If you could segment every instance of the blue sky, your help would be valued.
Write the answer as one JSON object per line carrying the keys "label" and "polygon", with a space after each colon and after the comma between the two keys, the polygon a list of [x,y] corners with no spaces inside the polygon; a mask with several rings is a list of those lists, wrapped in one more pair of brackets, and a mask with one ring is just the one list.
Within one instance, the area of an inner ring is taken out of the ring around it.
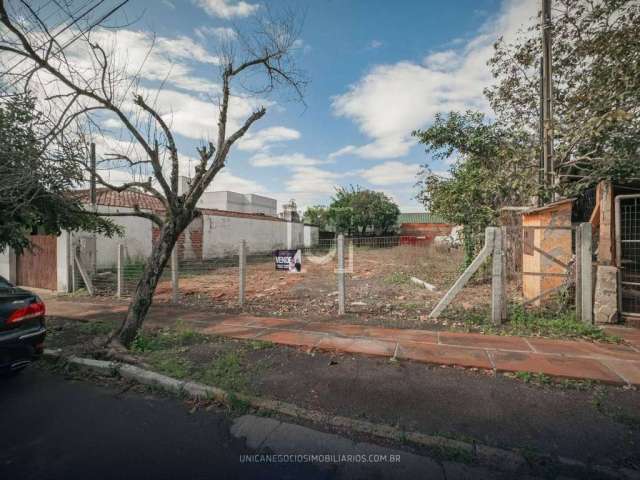
{"label": "blue sky", "polygon": [[[498,34],[513,37],[520,26],[533,21],[538,1],[530,0],[393,1],[389,0],[298,0],[292,4],[307,13],[296,55],[311,81],[306,91],[306,107],[277,95],[267,98],[241,99],[232,115],[232,122],[239,123],[257,104],[266,103],[268,112],[229,156],[226,168],[213,185],[214,189],[227,189],[271,195],[281,203],[293,198],[302,206],[329,203],[334,186],[354,184],[387,192],[406,212],[423,209],[414,198],[417,166],[427,160],[424,150],[409,135],[413,129],[427,127],[435,112],[473,108],[489,112],[481,90],[492,81],[485,65]],[[156,33],[156,53],[148,58],[141,85],[152,90],[170,67],[170,76],[157,100],[163,113],[176,129],[185,172],[189,172],[189,156],[196,157],[195,148],[204,137],[214,138],[216,111],[208,96],[218,84],[219,72],[216,62],[216,47],[231,26],[248,22],[264,8],[259,1],[205,0],[133,0],[127,10],[131,18],[141,14],[140,20],[118,33],[118,47],[130,55],[129,61],[134,64],[151,31]],[[445,173],[449,165],[431,162],[432,169]],[[272,1],[269,5],[276,11],[280,2]]]}

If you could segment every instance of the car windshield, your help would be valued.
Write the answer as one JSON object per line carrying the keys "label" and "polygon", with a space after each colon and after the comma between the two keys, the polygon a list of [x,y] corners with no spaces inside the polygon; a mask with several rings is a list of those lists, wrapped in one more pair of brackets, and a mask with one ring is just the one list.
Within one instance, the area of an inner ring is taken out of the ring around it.
{"label": "car windshield", "polygon": [[3,289],[12,289],[13,287],[9,282],[2,277],[0,277],[0,290]]}

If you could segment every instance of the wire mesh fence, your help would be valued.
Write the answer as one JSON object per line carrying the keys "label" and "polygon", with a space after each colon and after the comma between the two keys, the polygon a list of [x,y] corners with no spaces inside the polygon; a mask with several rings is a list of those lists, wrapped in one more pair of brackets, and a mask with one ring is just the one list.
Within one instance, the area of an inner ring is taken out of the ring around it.
{"label": "wire mesh fence", "polygon": [[[346,285],[345,311],[350,320],[397,326],[417,326],[437,319],[431,316],[434,309],[457,282],[474,257],[486,249],[490,250],[461,288],[457,290],[437,321],[461,326],[468,321],[485,321],[491,315],[495,292],[495,245],[486,246],[486,232],[468,232],[458,240],[446,236],[428,239],[402,236],[346,238],[344,242],[344,274]],[[247,249],[242,276],[240,265],[240,243],[235,251],[228,249],[210,258],[203,258],[202,247],[192,240],[188,248],[179,245],[175,252],[178,274],[177,286],[173,284],[171,261],[164,270],[154,296],[155,303],[176,301],[190,305],[211,306],[219,311],[236,311],[241,308],[247,312],[270,315],[296,314],[305,318],[334,318],[339,312],[340,289],[336,239],[321,239],[315,245],[297,248],[299,268],[292,271],[277,269],[277,258],[283,251],[268,249]],[[575,226],[544,226],[511,225],[498,229],[503,239],[500,246],[505,309],[511,310],[576,308],[576,261],[578,245]],[[146,258],[128,258],[125,253],[119,263],[97,266],[91,276],[94,294],[108,296],[131,296],[145,269]]]}

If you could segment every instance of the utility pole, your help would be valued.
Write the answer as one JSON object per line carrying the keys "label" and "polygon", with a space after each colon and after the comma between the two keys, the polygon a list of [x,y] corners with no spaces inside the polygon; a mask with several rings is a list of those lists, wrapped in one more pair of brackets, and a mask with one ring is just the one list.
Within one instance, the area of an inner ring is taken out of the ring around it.
{"label": "utility pole", "polygon": [[90,199],[93,210],[96,211],[97,196],[96,187],[96,148],[95,143],[91,142],[90,145]]}
{"label": "utility pole", "polygon": [[552,27],[551,18],[551,0],[541,0],[542,4],[541,16],[542,36],[541,94],[541,137],[542,163],[543,179],[545,187],[549,188],[553,186],[555,181],[553,151],[553,123],[552,100],[552,44],[551,31]]}

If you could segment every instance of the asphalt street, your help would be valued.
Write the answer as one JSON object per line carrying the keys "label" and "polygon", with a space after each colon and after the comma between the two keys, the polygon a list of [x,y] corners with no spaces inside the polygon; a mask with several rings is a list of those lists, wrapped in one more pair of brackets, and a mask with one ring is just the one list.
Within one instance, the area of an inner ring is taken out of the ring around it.
{"label": "asphalt street", "polygon": [[247,447],[243,439],[234,438],[230,432],[232,418],[224,412],[197,410],[192,413],[179,399],[123,391],[122,387],[110,387],[83,381],[72,381],[38,367],[31,367],[14,378],[0,378],[0,478],[20,480],[39,479],[158,479],[270,479],[321,479],[334,477],[332,470],[308,464],[249,464],[240,462],[240,455],[257,452]]}

